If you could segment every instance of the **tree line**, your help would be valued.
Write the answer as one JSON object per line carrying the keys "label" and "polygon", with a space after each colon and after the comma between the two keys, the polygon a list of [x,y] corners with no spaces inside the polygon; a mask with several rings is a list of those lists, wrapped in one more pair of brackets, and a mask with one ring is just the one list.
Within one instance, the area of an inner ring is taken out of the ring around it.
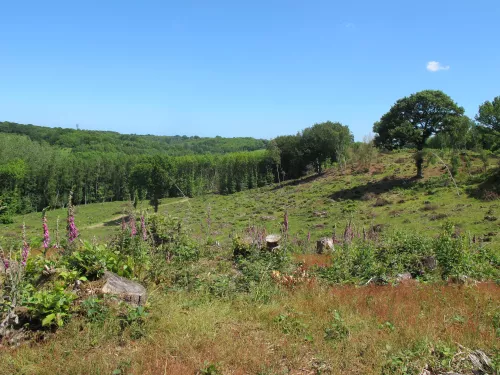
{"label": "tree line", "polygon": [[81,151],[68,147],[62,147],[24,135],[0,132],[0,216],[4,218],[14,214],[39,211],[47,207],[61,207],[66,204],[69,192],[73,190],[73,203],[81,204],[120,200],[148,199],[157,210],[160,198],[182,196],[195,196],[207,193],[229,194],[304,175],[311,169],[320,174],[326,161],[345,161],[347,147],[353,142],[353,137],[347,126],[338,123],[326,122],[306,129],[294,136],[279,137],[268,143],[267,149],[223,154],[211,154],[175,156],[164,153],[146,154],[89,150]]}
{"label": "tree line", "polygon": [[0,133],[0,207],[10,214],[24,213],[41,210],[46,207],[61,207],[66,204],[69,192],[73,190],[73,203],[80,204],[133,199],[136,194],[142,199],[157,199],[170,196],[193,196],[211,192],[227,194],[267,184],[275,180],[265,150],[224,154],[216,154],[173,156],[164,154],[148,155],[129,155],[124,153],[86,152],[74,152],[34,141],[25,136]]}
{"label": "tree line", "polygon": [[103,152],[112,153],[119,152],[129,154],[168,154],[174,156],[214,153],[218,154],[265,149],[268,141],[249,137],[227,138],[218,136],[213,138],[195,136],[191,137],[185,136],[165,136],[124,134],[108,131],[99,131],[62,128],[53,128],[31,125],[26,125],[10,122],[0,122],[0,133],[6,133],[24,135],[28,136],[31,140],[63,148],[68,148],[75,152]]}

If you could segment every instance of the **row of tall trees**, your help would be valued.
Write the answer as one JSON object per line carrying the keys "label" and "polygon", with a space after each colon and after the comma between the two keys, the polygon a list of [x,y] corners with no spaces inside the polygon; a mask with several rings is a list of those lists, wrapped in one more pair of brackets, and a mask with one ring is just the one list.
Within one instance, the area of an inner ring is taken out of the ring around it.
{"label": "row of tall trees", "polygon": [[235,153],[178,156],[160,155],[129,155],[122,153],[86,152],[76,152],[33,141],[25,136],[0,133],[0,207],[12,214],[30,212],[48,207],[60,207],[66,204],[69,191],[74,191],[73,202],[78,204],[131,199],[136,191],[139,196],[155,201],[167,196],[194,196],[209,192],[227,194],[262,185],[273,181],[272,166],[265,150]]}
{"label": "row of tall trees", "polygon": [[374,141],[376,146],[389,150],[408,147],[416,149],[415,159],[417,170],[417,177],[423,177],[424,148],[429,145],[434,146],[447,146],[453,148],[486,148],[492,150],[500,149],[500,97],[496,97],[492,102],[486,101],[480,107],[474,121],[464,115],[464,110],[447,95],[440,90],[424,90],[398,100],[380,120],[374,124],[373,130],[376,135]]}
{"label": "row of tall trees", "polygon": [[[15,132],[0,133],[0,208],[10,214],[30,212],[48,207],[60,207],[66,204],[69,191],[73,191],[73,202],[79,204],[132,199],[136,196],[150,201],[156,210],[161,198],[171,196],[195,196],[211,192],[223,194],[228,194],[265,185],[270,183],[301,176],[309,170],[321,173],[326,162],[345,162],[347,150],[353,141],[353,137],[347,126],[338,123],[326,122],[305,129],[296,135],[279,137],[268,143],[267,150],[215,154],[171,156],[166,153],[156,153],[148,154],[120,152],[103,152],[92,150],[57,146],[49,142],[34,140],[27,136],[16,134],[18,127],[9,125]],[[45,130],[34,126],[28,132]],[[74,137],[77,131],[61,133]]]}
{"label": "row of tall trees", "polygon": [[[113,133],[80,133],[76,131],[48,132],[50,143],[39,139],[47,130],[40,127],[21,128],[18,124],[2,124],[12,131],[0,133],[0,215],[22,213],[40,210],[46,207],[61,207],[66,204],[69,191],[73,191],[73,202],[79,204],[132,199],[136,196],[150,201],[157,210],[161,198],[171,196],[195,196],[211,192],[223,194],[228,194],[265,185],[270,183],[301,176],[309,170],[321,173],[326,162],[345,162],[348,147],[353,141],[353,137],[347,126],[338,123],[326,122],[305,129],[296,135],[279,137],[268,143],[267,149],[219,154],[172,156],[167,153],[152,153],[108,151],[98,151],[91,148],[67,147],[70,143],[69,139],[77,140],[86,136],[115,137]],[[35,133],[35,139],[19,134],[24,132]],[[63,138],[64,147],[57,146]]]}

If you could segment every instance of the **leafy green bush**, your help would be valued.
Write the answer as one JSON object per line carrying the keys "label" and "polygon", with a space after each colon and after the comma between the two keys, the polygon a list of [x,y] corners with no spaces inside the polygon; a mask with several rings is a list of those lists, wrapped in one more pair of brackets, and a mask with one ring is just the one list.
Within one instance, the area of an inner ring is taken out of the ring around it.
{"label": "leafy green bush", "polygon": [[153,240],[154,250],[155,252],[164,254],[166,258],[178,261],[194,261],[199,259],[200,253],[199,246],[189,237],[187,232],[183,229],[182,222],[169,216],[158,215],[156,214],[150,217],[148,224],[148,228]]}
{"label": "leafy green bush", "polygon": [[[356,282],[364,282],[373,278],[381,280],[393,278],[400,274],[408,272],[413,276],[427,279],[440,276],[444,279],[450,277],[459,278],[465,276],[481,279],[498,279],[500,275],[500,254],[493,248],[478,244],[471,243],[469,239],[456,234],[453,225],[448,223],[439,237],[434,239],[408,233],[398,232],[384,236],[377,241],[368,241],[358,240],[348,244],[338,245],[332,256],[332,265],[328,267],[320,267],[315,270],[316,274],[327,281],[335,283]],[[424,260],[432,257],[436,258],[438,267],[435,271],[427,269],[424,264]]]}
{"label": "leafy green bush", "polygon": [[70,316],[70,310],[72,302],[76,299],[76,295],[66,291],[62,288],[53,288],[55,289],[38,291],[34,292],[27,300],[25,304],[33,318],[41,321],[42,326],[49,326],[53,325],[62,326],[66,318]]}
{"label": "leafy green bush", "polygon": [[236,263],[237,267],[241,272],[241,274],[237,281],[238,288],[243,291],[248,291],[255,285],[271,279],[271,271],[276,270],[282,272],[286,272],[292,268],[292,264],[291,259],[286,249],[280,249],[275,251],[262,250],[253,252],[246,258],[238,257]]}
{"label": "leafy green bush", "polygon": [[244,241],[240,238],[240,237],[236,236],[233,239],[233,257],[237,258],[240,257],[246,257],[250,255],[252,251],[252,246],[248,243]]}
{"label": "leafy green bush", "polygon": [[108,270],[125,277],[132,277],[134,265],[132,257],[123,255],[118,251],[113,251],[107,247],[102,245],[96,245],[84,242],[83,248],[76,250],[67,258],[68,267],[76,270],[90,279],[98,278],[103,275],[104,271]]}
{"label": "leafy green bush", "polygon": [[472,266],[471,254],[467,246],[462,238],[453,238],[452,236],[454,228],[452,224],[447,223],[442,234],[435,242],[434,245],[436,257],[442,273],[442,277],[445,278],[452,276],[457,277],[463,276],[471,274]]}
{"label": "leafy green bush", "polygon": [[14,223],[13,215],[7,213],[5,214],[0,215],[0,224],[10,224]]}

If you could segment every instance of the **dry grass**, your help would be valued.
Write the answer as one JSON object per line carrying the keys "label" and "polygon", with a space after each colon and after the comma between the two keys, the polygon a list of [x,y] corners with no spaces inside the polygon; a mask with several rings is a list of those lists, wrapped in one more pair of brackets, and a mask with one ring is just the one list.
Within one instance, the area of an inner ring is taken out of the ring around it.
{"label": "dry grass", "polygon": [[[355,287],[351,286],[330,288],[314,285],[291,291],[283,290],[274,301],[265,304],[257,303],[244,296],[225,301],[183,292],[152,297],[153,308],[147,322],[147,336],[139,340],[131,340],[126,333],[119,335],[112,320],[100,328],[75,320],[45,343],[13,349],[5,349],[0,355],[1,364],[0,374],[110,374],[119,368],[122,374],[193,374],[208,363],[214,363],[225,374],[315,374],[320,367],[324,373],[343,374],[379,374],[387,359],[403,350],[408,350],[423,343],[430,349],[440,342],[456,348],[458,343],[470,349],[481,349],[489,353],[499,349],[492,322],[493,314],[500,308],[500,287],[491,283],[479,284],[475,286],[439,285],[421,285],[410,283],[398,287],[386,286]],[[331,326],[335,309],[339,312],[350,334],[346,339],[331,341],[325,339],[325,329]],[[419,366],[425,366],[427,358],[415,356]]]}
{"label": "dry grass", "polygon": [[332,258],[330,254],[294,254],[293,259],[298,263],[303,265],[305,269],[308,269],[315,266],[320,267],[329,267],[332,263]]}

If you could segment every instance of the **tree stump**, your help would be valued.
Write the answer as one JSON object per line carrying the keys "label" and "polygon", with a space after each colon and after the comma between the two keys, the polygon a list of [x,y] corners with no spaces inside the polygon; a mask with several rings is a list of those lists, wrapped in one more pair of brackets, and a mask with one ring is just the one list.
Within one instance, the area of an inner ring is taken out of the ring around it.
{"label": "tree stump", "polygon": [[266,235],[266,240],[267,248],[270,250],[274,249],[279,246],[279,241],[281,240],[281,236],[276,234],[271,234],[267,236]]}
{"label": "tree stump", "polygon": [[333,252],[334,248],[334,243],[332,238],[324,237],[317,241],[316,246],[316,252],[319,254],[323,254],[325,251],[332,250]]}

